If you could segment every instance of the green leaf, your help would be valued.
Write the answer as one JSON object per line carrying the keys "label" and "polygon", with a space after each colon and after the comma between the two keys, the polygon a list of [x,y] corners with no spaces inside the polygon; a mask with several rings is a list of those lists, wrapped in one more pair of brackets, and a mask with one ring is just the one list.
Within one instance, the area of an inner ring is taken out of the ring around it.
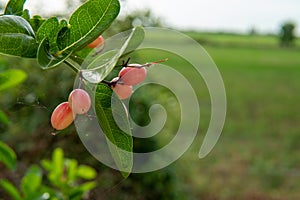
{"label": "green leaf", "polygon": [[1,72],[0,73],[0,92],[7,89],[15,86],[23,82],[27,77],[26,73],[21,70],[15,69],[10,69],[12,70],[8,70]]}
{"label": "green leaf", "polygon": [[39,43],[40,41],[40,44],[38,50],[37,57],[39,65],[44,69],[45,69],[57,66],[70,56],[70,54],[68,55],[63,52],[59,52],[59,48],[57,43],[57,39],[60,32],[64,29],[68,29],[68,25],[67,21],[63,20],[59,22],[57,18],[55,17],[51,17],[40,26],[37,32],[36,38]]}
{"label": "green leaf", "polygon": [[[122,103],[113,93],[110,87],[104,84],[99,83],[96,90],[95,97],[95,109],[97,116],[99,124],[106,137],[111,143],[108,143],[109,149],[115,162],[122,174],[125,178],[129,176],[133,163],[133,141],[129,122],[127,117],[126,112]],[[114,116],[118,116],[118,123],[115,121]],[[122,130],[118,125],[123,124],[122,125]],[[113,107],[111,106],[113,101]]]}
{"label": "green leaf", "polygon": [[67,172],[67,179],[69,183],[73,183],[71,182],[75,181],[76,177],[77,169],[77,164],[78,166],[77,160],[73,159],[67,159],[66,161],[66,165],[68,169]]}
{"label": "green leaf", "polygon": [[64,159],[63,150],[60,148],[56,148],[53,153],[52,156],[52,161],[46,160],[42,160],[41,165],[48,171],[48,175],[47,177],[50,182],[54,185],[60,187],[64,168]]}
{"label": "green leaf", "polygon": [[48,171],[51,171],[52,167],[52,162],[50,160],[46,159],[45,159],[41,161],[41,164],[44,169]]}
{"label": "green leaf", "polygon": [[33,196],[38,190],[42,182],[42,172],[40,168],[38,166],[34,165],[27,170],[26,174],[23,178],[21,182],[21,190],[25,197]]}
{"label": "green leaf", "polygon": [[46,20],[41,17],[42,16],[36,15],[34,16],[33,17],[29,19],[29,22],[32,28],[36,33],[40,27]]}
{"label": "green leaf", "polygon": [[1,124],[8,125],[10,121],[9,120],[5,113],[1,110],[0,111],[0,124],[3,123]]}
{"label": "green leaf", "polygon": [[138,26],[134,28],[129,41],[127,45],[125,50],[122,53],[122,55],[126,55],[132,52],[143,42],[145,35],[144,29],[140,26]]}
{"label": "green leaf", "polygon": [[95,170],[96,169],[94,169],[91,167],[84,165],[80,165],[77,170],[77,174],[76,175],[81,178],[89,180],[95,178],[97,174]]}
{"label": "green leaf", "polygon": [[63,150],[60,148],[56,148],[53,153],[52,158],[52,168],[53,166],[52,171],[58,176],[56,177],[61,177],[63,173],[63,167],[64,157]]}
{"label": "green leaf", "polygon": [[41,17],[42,16],[36,15],[34,15],[31,19],[30,14],[28,9],[25,9],[22,14],[21,17],[25,19],[27,21],[28,21],[35,33],[37,32],[39,28],[46,20]]}
{"label": "green leaf", "polygon": [[65,55],[61,55],[60,57],[56,57],[50,53],[50,48],[49,43],[47,38],[44,38],[42,42],[40,44],[38,48],[37,57],[38,64],[40,65],[42,69],[47,69],[52,68],[57,66],[66,60],[71,54]]}
{"label": "green leaf", "polygon": [[69,20],[70,28],[62,32],[58,40],[58,44],[62,52],[68,51],[69,52],[79,49],[85,46],[90,43],[94,40],[105,31],[118,15],[120,9],[120,5],[118,0],[90,0],[80,6],[72,15]]}
{"label": "green leaf", "polygon": [[16,155],[14,151],[8,146],[4,143],[0,141],[0,162],[1,162],[8,168],[12,170],[14,170],[16,167]]}
{"label": "green leaf", "polygon": [[57,43],[57,38],[60,31],[65,28],[67,29],[68,25],[67,21],[63,20],[60,23],[57,18],[58,17],[50,17],[52,18],[47,19],[40,27],[37,32],[36,37],[37,41],[40,42],[45,38],[47,38],[49,45],[51,55],[52,54],[58,52],[59,50]]}
{"label": "green leaf", "polygon": [[14,185],[8,181],[3,179],[1,179],[0,182],[0,186],[15,200],[22,200],[22,198],[18,191]]}
{"label": "green leaf", "polygon": [[30,14],[28,9],[25,9],[22,13],[21,17],[25,19],[25,20],[29,22],[30,18]]}
{"label": "green leaf", "polygon": [[87,192],[91,190],[96,187],[96,182],[92,181],[93,182],[89,182],[79,185],[81,186],[74,187],[70,192],[69,199],[75,200],[79,199],[78,200],[82,199],[82,196]]}
{"label": "green leaf", "polygon": [[17,56],[32,58],[36,57],[36,54],[38,46],[35,39],[35,35],[30,25],[26,20],[21,17],[12,15],[5,15],[0,17],[0,53],[8,54],[12,55]]}
{"label": "green leaf", "polygon": [[27,0],[10,0],[7,4],[7,6],[6,6],[4,14],[7,15],[22,15],[23,7],[26,1]]}

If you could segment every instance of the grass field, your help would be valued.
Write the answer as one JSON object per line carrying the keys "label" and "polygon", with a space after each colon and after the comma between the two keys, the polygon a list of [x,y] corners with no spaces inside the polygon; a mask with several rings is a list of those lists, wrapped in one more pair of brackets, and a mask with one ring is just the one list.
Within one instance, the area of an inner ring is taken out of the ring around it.
{"label": "grass field", "polygon": [[186,155],[178,165],[182,169],[182,173],[188,185],[187,187],[196,199],[300,199],[300,127],[299,123],[300,117],[300,78],[300,53],[299,46],[292,48],[280,48],[274,37],[270,36],[249,36],[206,34],[200,34],[192,33],[191,35],[199,41],[203,41],[203,45],[217,65],[223,77],[227,95],[228,106],[226,122],[222,136],[211,154],[202,160],[198,159],[196,155],[200,145],[194,145],[190,151],[190,154]]}
{"label": "grass field", "polygon": [[[230,45],[237,46],[257,47],[256,48],[262,47],[264,48],[277,47],[279,43],[278,37],[275,35],[241,35],[237,34],[219,33],[206,33],[190,32],[186,32],[186,34],[203,44],[204,44],[223,46],[225,45],[230,46]],[[298,48],[300,45],[300,40],[299,38],[295,40],[295,44]]]}

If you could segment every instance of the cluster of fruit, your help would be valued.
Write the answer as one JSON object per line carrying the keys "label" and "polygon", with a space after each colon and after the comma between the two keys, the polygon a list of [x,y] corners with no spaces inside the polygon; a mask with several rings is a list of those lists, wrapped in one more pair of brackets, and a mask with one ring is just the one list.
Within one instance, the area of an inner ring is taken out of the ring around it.
{"label": "cluster of fruit", "polygon": [[[58,105],[54,110],[51,117],[51,123],[53,128],[57,130],[61,130],[66,128],[72,123],[78,113],[80,115],[87,113],[91,106],[91,100],[89,94],[85,90],[81,89],[74,89],[70,94],[67,102],[64,102]],[[146,76],[147,71],[146,71],[145,67],[136,68],[132,67],[125,67],[119,72],[119,76],[113,79],[109,84],[110,86],[120,99],[125,99],[129,97],[132,93],[132,86],[138,84],[143,81]]]}
{"label": "cluster of fruit", "polygon": [[[118,96],[121,99],[125,99],[129,97],[132,93],[133,89],[131,87],[140,83],[145,79],[147,72],[147,71],[143,65],[135,64],[131,64],[130,66],[128,65],[120,70],[118,77],[113,78],[110,83],[110,85],[113,90]],[[133,65],[137,65],[134,68]]]}
{"label": "cluster of fruit", "polygon": [[85,90],[81,89],[74,89],[69,95],[68,101],[60,104],[55,108],[52,114],[51,119],[51,123],[53,128],[57,130],[61,130],[64,129],[70,125],[73,121],[77,114],[81,115],[87,113],[91,106],[91,100],[89,95]]}
{"label": "cluster of fruit", "polygon": [[[58,105],[53,112],[51,118],[51,123],[53,128],[57,130],[62,130],[69,126],[74,120],[77,114],[79,115],[86,114],[89,110],[91,106],[91,100],[89,94],[85,90],[81,89],[74,89],[70,94],[67,102],[64,102]],[[111,88],[118,96],[121,100],[126,99],[132,94],[133,90],[132,86],[136,85],[142,82],[146,78],[147,72],[146,67],[162,62],[167,60],[161,60],[154,62],[143,64],[128,64],[129,58],[126,63],[124,61],[123,66],[118,75],[119,76],[114,78],[109,82],[107,83]],[[95,48],[104,45],[104,40],[102,36],[100,36],[93,42],[86,47],[91,48]]]}

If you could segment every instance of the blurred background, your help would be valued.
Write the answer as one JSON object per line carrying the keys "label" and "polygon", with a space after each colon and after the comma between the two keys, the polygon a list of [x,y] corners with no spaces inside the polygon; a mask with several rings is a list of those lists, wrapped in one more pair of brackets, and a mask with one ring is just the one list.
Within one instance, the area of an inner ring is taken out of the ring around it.
{"label": "blurred background", "polygon": [[[300,38],[300,1],[294,0],[281,1],[277,0],[258,1],[234,0],[224,2],[215,0],[204,2],[194,0],[178,1],[123,0],[121,13],[119,17],[105,33],[105,37],[109,36],[137,25],[167,27],[181,31],[191,37],[202,45],[216,63],[223,78],[227,95],[228,109],[224,130],[218,143],[211,153],[203,159],[198,158],[198,151],[210,119],[210,104],[209,95],[205,88],[197,94],[201,99],[201,119],[199,133],[197,139],[184,156],[167,168],[156,172],[141,174],[133,174],[124,181],[118,172],[102,165],[87,152],[77,135],[73,125],[55,136],[51,135],[52,130],[49,120],[53,109],[61,102],[66,101],[68,93],[72,90],[75,73],[65,65],[45,71],[39,68],[35,60],[24,59],[4,56],[0,56],[0,72],[10,69],[21,69],[28,75],[25,81],[12,89],[0,91],[0,108],[10,121],[0,124],[0,139],[14,149],[18,159],[17,168],[13,173],[0,164],[0,178],[5,178],[18,185],[28,166],[39,163],[41,159],[50,158],[53,150],[57,147],[63,148],[66,157],[74,158],[80,163],[92,166],[97,172],[96,182],[98,186],[90,192],[86,199],[199,199],[210,200],[249,199],[267,200],[300,199],[300,127],[299,123],[300,115]],[[31,14],[37,14],[47,17],[53,15],[66,17],[84,1],[74,0],[47,1],[29,0],[24,6],[30,9]],[[160,147],[160,141],[155,137],[144,141],[136,140],[134,149],[146,152]],[[138,102],[139,107],[148,108],[151,92]],[[137,110],[134,114],[141,124],[146,123],[148,119]],[[169,97],[158,99],[165,105],[172,98],[163,88],[159,91]],[[1,188],[0,199],[10,199]],[[167,126],[168,130],[176,127],[176,119]],[[0,3],[2,10],[7,1],[1,0]]]}

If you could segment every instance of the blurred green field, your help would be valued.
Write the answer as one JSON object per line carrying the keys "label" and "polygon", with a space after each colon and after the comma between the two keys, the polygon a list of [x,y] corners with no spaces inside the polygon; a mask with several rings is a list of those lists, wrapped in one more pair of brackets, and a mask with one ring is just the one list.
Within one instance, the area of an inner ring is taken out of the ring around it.
{"label": "blurred green field", "polygon": [[228,110],[224,130],[218,143],[209,156],[201,160],[196,157],[202,138],[192,147],[187,155],[180,162],[179,166],[187,184],[187,188],[194,194],[196,199],[300,199],[299,183],[300,173],[300,127],[299,123],[300,115],[300,94],[300,50],[298,45],[292,48],[280,48],[277,41],[272,36],[247,36],[192,33],[191,36],[203,43],[204,47],[216,63],[222,75],[226,89]]}
{"label": "blurred green field", "polygon": [[[189,31],[191,32],[186,32],[186,34],[198,41],[202,44],[205,45],[205,44],[212,45],[225,46],[223,45],[230,46],[243,46],[260,48],[264,48],[277,47],[279,43],[278,36],[276,35],[245,35],[230,33],[203,33],[195,32]],[[300,40],[298,37],[295,41],[295,45],[299,47],[300,45]]]}

